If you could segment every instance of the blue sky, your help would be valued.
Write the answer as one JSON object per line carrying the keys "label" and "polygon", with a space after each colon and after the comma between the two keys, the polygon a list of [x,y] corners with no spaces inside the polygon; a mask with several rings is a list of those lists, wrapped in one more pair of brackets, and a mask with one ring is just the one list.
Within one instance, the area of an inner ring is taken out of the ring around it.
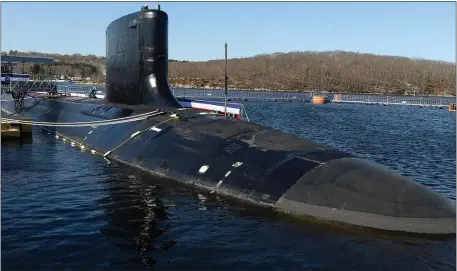
{"label": "blue sky", "polygon": [[[200,61],[224,57],[224,42],[228,41],[229,57],[243,57],[266,53],[296,51],[317,51],[340,50],[389,55],[414,57],[455,62],[456,2],[427,3],[423,2],[160,2],[162,10],[169,14],[169,59]],[[71,53],[105,55],[105,32],[108,24],[122,15],[138,11],[143,4],[148,4],[150,8],[155,7],[157,2],[2,2],[1,7],[1,46],[2,51],[15,50],[73,54]]]}

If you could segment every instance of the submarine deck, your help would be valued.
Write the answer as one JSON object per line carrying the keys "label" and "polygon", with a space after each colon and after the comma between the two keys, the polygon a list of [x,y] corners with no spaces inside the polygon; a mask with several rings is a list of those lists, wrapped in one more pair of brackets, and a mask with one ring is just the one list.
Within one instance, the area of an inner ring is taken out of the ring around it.
{"label": "submarine deck", "polygon": [[[225,119],[224,116],[213,114],[207,114],[206,111],[196,109],[186,108],[176,109],[178,108],[160,108],[156,106],[144,105],[135,105],[112,103],[103,99],[76,97],[67,97],[63,96],[55,99],[60,101],[85,104],[91,104],[106,107],[110,107],[130,110],[117,117],[125,117],[128,115],[142,114],[160,109],[165,112],[182,114],[186,118],[204,117],[216,120],[225,120],[219,124],[215,123],[207,128],[207,133],[217,137],[224,138],[224,135],[216,132],[211,132],[211,130],[218,130],[218,128],[223,128],[228,129],[227,125],[236,123],[236,130],[240,130],[244,133],[252,132],[251,133],[255,142],[250,142],[252,146],[256,146],[265,150],[283,151],[306,150],[331,150],[328,146],[314,143],[305,139],[300,138],[295,135],[282,133],[278,130],[266,129],[261,125],[249,122],[242,121],[232,118]],[[338,155],[349,156],[349,155],[338,151]],[[159,116],[156,118],[160,121],[166,117]],[[238,131],[232,134],[240,133]]]}

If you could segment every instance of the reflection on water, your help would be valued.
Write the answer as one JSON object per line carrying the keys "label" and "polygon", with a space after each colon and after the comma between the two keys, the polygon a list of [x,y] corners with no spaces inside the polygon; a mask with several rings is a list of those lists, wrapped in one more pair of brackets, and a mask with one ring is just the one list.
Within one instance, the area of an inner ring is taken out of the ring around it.
{"label": "reflection on water", "polygon": [[13,138],[8,138],[2,137],[2,139],[1,143],[2,147],[10,148],[14,148],[17,149],[21,147],[21,145],[32,144],[33,142],[33,138],[31,137]]}
{"label": "reflection on water", "polygon": [[[339,228],[313,223],[235,201],[218,195],[155,178],[114,162],[108,163],[103,159],[62,142],[51,135],[34,130],[32,144],[2,143],[2,270],[108,270],[133,270],[153,268],[160,270],[409,270],[455,270],[456,237],[437,239],[382,235],[378,232],[357,231],[352,228]],[[248,103],[249,116],[255,121],[298,134],[377,161],[413,177],[451,198],[455,198],[455,116],[443,110],[410,112],[404,109],[380,107],[388,111],[380,111],[376,107],[295,105]],[[280,119],[271,117],[271,110],[284,117]],[[402,117],[394,121],[388,116],[394,114]]]}
{"label": "reflection on water", "polygon": [[171,248],[177,242],[174,240],[167,240],[165,235],[168,227],[166,223],[167,217],[166,208],[160,198],[160,188],[155,185],[147,185],[142,179],[143,175],[139,174],[131,175],[122,174],[105,181],[107,196],[99,200],[100,205],[103,207],[109,223],[100,228],[101,233],[114,245],[131,251],[135,250],[140,253],[132,261],[138,261],[147,266],[154,265],[157,261],[154,257],[154,252]]}

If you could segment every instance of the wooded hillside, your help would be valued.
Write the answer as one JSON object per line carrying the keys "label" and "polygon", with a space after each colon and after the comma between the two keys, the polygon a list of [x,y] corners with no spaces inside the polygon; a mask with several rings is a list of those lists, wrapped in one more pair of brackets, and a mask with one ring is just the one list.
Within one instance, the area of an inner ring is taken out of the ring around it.
{"label": "wooded hillside", "polygon": [[[230,89],[238,89],[300,90],[298,91],[314,90],[351,93],[374,93],[442,95],[456,95],[456,65],[452,63],[402,57],[385,56],[338,51],[330,52],[301,52],[277,53],[246,58],[229,59],[227,67]],[[105,70],[105,57],[75,54],[71,55],[49,54],[34,52],[24,52],[10,51],[8,55],[30,56],[39,57],[50,57],[57,60],[53,66],[41,65],[39,71],[33,70],[33,65],[25,64],[25,72],[43,73],[56,75],[90,77],[92,81],[103,83]],[[169,67],[169,82],[176,87],[203,88],[224,88],[224,60],[213,60],[202,62],[195,62],[170,60]],[[21,64],[14,70],[20,72]]]}
{"label": "wooded hillside", "polygon": [[[300,52],[280,53],[228,60],[227,69],[229,80],[229,87],[237,89],[305,90],[320,90],[332,92],[359,93],[378,93],[456,95],[456,67],[454,63],[386,56],[338,51],[332,52]],[[170,83],[177,84],[189,84],[196,87],[222,88],[224,84],[224,59],[202,62],[189,62],[185,63],[175,62],[169,64]]]}
{"label": "wooded hillside", "polygon": [[[18,56],[39,57],[53,58],[56,62],[52,65],[43,64],[35,65],[32,63],[24,63],[24,73],[51,75],[63,76],[67,78],[72,77],[90,77],[93,82],[104,83],[105,63],[105,57],[103,57],[92,55],[83,55],[79,54],[65,55],[48,53],[32,52],[22,52],[9,50],[9,52],[2,52],[2,55]],[[22,64],[18,64],[14,69],[15,72],[22,72]]]}

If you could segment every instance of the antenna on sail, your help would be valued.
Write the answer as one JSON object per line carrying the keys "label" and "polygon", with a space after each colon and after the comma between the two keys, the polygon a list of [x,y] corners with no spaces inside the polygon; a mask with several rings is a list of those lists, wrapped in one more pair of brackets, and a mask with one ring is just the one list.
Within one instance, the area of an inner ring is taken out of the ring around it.
{"label": "antenna on sail", "polygon": [[225,118],[227,118],[227,87],[227,79],[228,81],[227,72],[227,42],[225,42],[225,93],[224,97],[225,103],[224,102],[225,108]]}
{"label": "antenna on sail", "polygon": [[160,2],[157,2],[157,10],[160,10]]}

